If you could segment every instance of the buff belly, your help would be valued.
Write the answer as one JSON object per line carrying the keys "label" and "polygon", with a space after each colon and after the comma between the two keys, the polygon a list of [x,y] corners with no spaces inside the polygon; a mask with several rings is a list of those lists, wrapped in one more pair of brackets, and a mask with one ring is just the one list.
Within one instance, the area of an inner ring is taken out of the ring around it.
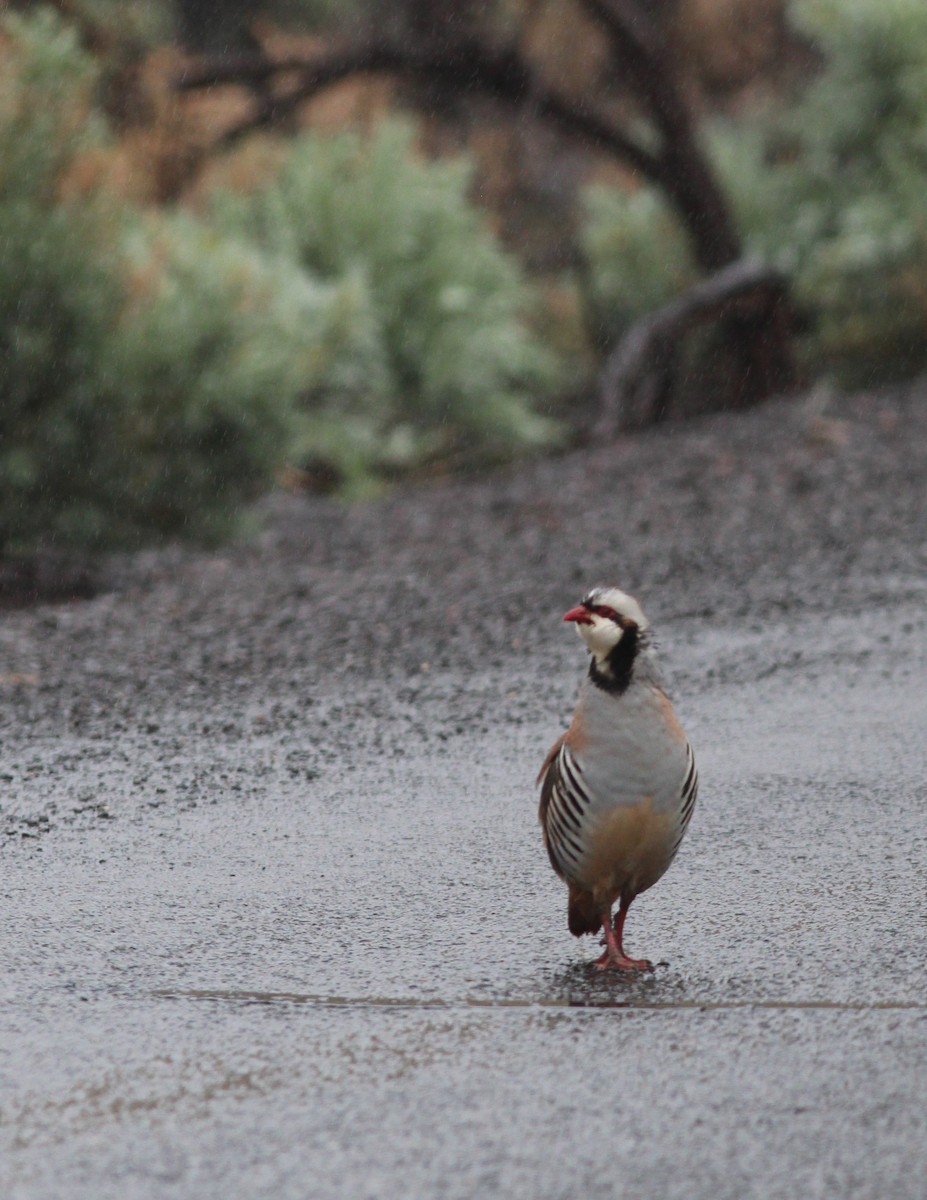
{"label": "buff belly", "polygon": [[678,826],[678,816],[670,811],[655,812],[651,796],[636,805],[621,805],[602,815],[590,837],[581,870],[580,884],[590,892],[599,908],[610,905],[620,898],[628,901],[657,882],[671,863]]}

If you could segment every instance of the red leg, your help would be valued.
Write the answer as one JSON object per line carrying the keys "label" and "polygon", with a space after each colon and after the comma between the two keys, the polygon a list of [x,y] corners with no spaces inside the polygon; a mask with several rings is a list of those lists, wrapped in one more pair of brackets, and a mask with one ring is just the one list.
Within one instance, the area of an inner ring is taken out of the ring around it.
{"label": "red leg", "polygon": [[611,910],[603,912],[603,928],[605,935],[606,952],[594,963],[598,968],[604,970],[608,969],[646,971],[653,971],[653,964],[644,959],[631,959],[625,953],[623,947],[623,929],[630,903],[622,900],[612,926]]}

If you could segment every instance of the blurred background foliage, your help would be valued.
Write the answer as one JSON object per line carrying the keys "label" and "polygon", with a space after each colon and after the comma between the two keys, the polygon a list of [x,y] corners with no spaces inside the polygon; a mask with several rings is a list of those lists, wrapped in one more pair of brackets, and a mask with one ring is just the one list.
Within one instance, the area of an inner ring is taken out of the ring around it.
{"label": "blurred background foliage", "polygon": [[[0,556],[47,547],[130,547],[162,535],[218,539],[236,528],[243,505],[276,484],[363,494],[399,476],[481,467],[570,443],[582,423],[602,355],[636,319],[678,294],[699,276],[685,237],[662,197],[624,169],[521,119],[505,118],[479,100],[425,104],[396,82],[358,78],[322,94],[279,126],[224,144],[224,135],[274,92],[267,80],[180,95],[173,84],[191,54],[306,54],[389,19],[415,32],[410,5],[308,0],[228,4],[63,0],[0,7]],[[747,249],[786,272],[806,318],[800,337],[804,377],[860,385],[911,376],[927,359],[927,6],[916,0],[679,0],[665,33]],[[597,79],[602,49],[569,0],[499,0],[480,10],[496,31],[517,32],[546,73],[568,93],[599,85],[620,108],[620,81]]]}
{"label": "blurred background foliage", "polygon": [[[927,6],[916,0],[803,0],[793,6],[793,19],[824,56],[821,68],[799,86],[734,114],[708,116],[703,133],[749,252],[779,267],[791,280],[808,325],[800,339],[805,377],[832,377],[844,386],[865,386],[912,376],[927,365]],[[657,193],[590,186],[585,191],[584,245],[590,266],[594,304],[614,337],[635,318],[671,298],[698,275],[681,232]]]}

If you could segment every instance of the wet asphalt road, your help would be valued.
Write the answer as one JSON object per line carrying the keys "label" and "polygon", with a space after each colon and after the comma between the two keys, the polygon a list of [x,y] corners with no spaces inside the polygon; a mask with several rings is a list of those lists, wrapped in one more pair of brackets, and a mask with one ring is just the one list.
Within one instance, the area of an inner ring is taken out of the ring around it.
{"label": "wet asphalt road", "polygon": [[[405,497],[350,514],[321,502],[283,504],[260,546],[215,556],[169,553],[133,563],[117,591],[85,604],[6,614],[1,627],[3,976],[0,985],[0,1194],[10,1200],[361,1197],[919,1198],[927,1194],[927,786],[927,587],[920,505],[925,422],[897,396],[868,412],[767,409],[732,426],[717,420],[618,448],[682,498],[673,522],[648,524],[657,503],[632,472],[614,486],[621,519],[645,522],[623,549],[663,645],[677,707],[700,758],[701,802],[671,872],[631,910],[627,948],[663,962],[652,979],[603,978],[588,967],[596,948],[567,934],[564,896],[541,847],[532,782],[543,753],[566,719],[584,663],[579,641],[558,619],[586,583],[602,540],[601,462],[579,456],[492,481]],[[677,479],[679,455],[709,454],[746,509],[720,549],[709,540],[724,507],[692,502]],[[756,483],[771,428],[801,479],[801,519],[783,507],[792,492]],[[459,530],[476,522],[486,553],[461,566]],[[577,538],[557,521],[556,502],[599,526]],[[891,438],[891,412],[909,423],[903,444]]]}

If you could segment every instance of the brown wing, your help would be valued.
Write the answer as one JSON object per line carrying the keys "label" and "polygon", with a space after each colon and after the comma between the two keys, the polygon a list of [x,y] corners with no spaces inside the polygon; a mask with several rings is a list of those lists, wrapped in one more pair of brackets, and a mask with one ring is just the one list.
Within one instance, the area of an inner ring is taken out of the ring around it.
{"label": "brown wing", "polygon": [[539,819],[543,833],[545,845],[552,867],[559,877],[566,879],[552,852],[547,824],[547,817],[552,791],[559,777],[559,770],[557,764],[557,756],[565,738],[565,733],[553,744],[544,761],[536,781],[536,785],[541,784],[541,793],[539,809]]}
{"label": "brown wing", "polygon": [[[545,781],[545,787],[542,791],[541,810],[544,811],[546,807],[545,798],[545,794],[547,790],[546,776],[549,769],[556,758],[562,745],[567,737],[567,733],[563,733],[555,742],[550,749],[543,763],[535,782],[536,786]],[[549,791],[547,794],[547,800],[549,803]]]}

